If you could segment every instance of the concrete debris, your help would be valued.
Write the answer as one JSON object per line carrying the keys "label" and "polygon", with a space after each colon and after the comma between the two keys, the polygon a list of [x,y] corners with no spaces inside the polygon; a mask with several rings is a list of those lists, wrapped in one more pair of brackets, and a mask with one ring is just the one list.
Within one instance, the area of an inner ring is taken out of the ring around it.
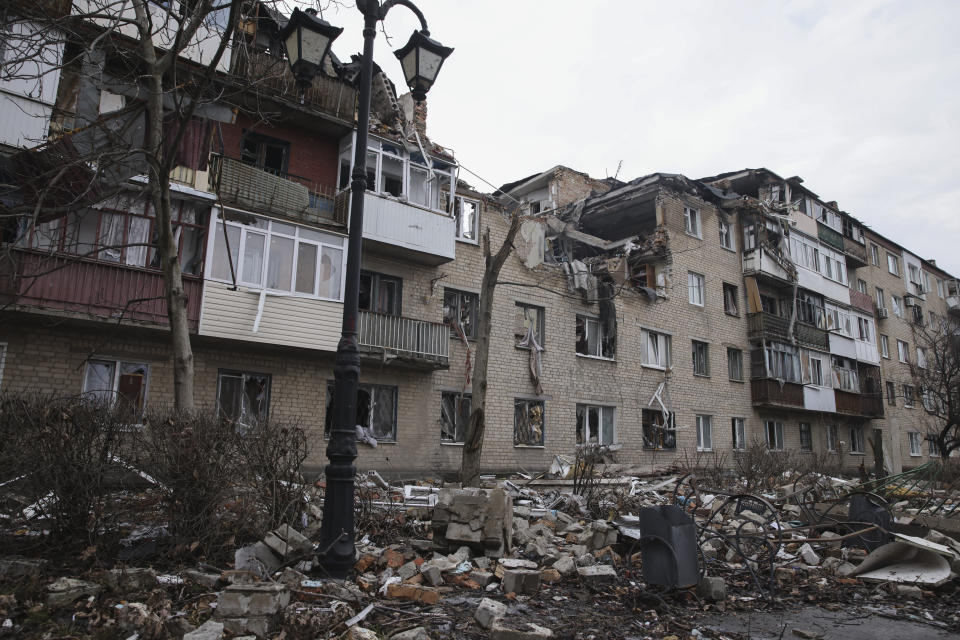
{"label": "concrete debris", "polygon": [[431,640],[431,636],[424,627],[417,627],[392,635],[391,635],[389,640]]}
{"label": "concrete debris", "polygon": [[47,604],[52,607],[65,606],[71,606],[77,599],[88,597],[95,596],[102,591],[102,587],[95,583],[66,577],[62,577],[47,586]]}
{"label": "concrete debris", "polygon": [[507,613],[507,609],[506,605],[496,601],[487,598],[483,598],[474,613],[474,618],[481,627],[485,629],[492,629],[493,625],[504,617]]}
{"label": "concrete debris", "polygon": [[224,635],[224,624],[211,620],[209,620],[195,630],[188,633],[183,636],[183,640],[221,640]]}
{"label": "concrete debris", "polygon": [[433,512],[432,523],[435,545],[439,548],[466,545],[479,554],[494,557],[501,557],[512,550],[512,527],[513,509],[512,500],[501,487],[488,490],[478,489],[442,489]]}

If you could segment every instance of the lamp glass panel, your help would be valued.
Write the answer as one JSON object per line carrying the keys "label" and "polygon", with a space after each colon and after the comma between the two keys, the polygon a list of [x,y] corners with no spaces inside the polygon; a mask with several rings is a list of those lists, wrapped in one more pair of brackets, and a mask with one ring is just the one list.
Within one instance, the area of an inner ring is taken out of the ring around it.
{"label": "lamp glass panel", "polygon": [[443,61],[442,57],[422,47],[419,47],[419,64],[418,75],[430,84],[434,82],[439,69]]}
{"label": "lamp glass panel", "polygon": [[317,32],[307,29],[302,29],[302,41],[301,39],[302,50],[301,55],[306,62],[319,66],[329,41],[328,37]]}
{"label": "lamp glass panel", "polygon": [[405,79],[408,85],[413,82],[417,72],[416,67],[417,48],[414,47],[405,55],[401,61],[401,63]]}
{"label": "lamp glass panel", "polygon": [[293,29],[286,39],[285,45],[290,63],[293,64],[299,61],[300,57],[300,53],[298,41],[298,29]]}

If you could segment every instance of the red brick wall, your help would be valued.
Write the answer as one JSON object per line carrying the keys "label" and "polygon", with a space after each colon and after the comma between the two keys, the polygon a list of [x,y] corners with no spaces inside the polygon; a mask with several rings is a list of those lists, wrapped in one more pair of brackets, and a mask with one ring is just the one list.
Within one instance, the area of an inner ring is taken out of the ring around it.
{"label": "red brick wall", "polygon": [[340,140],[309,131],[303,128],[282,123],[269,125],[257,122],[242,114],[238,116],[236,125],[223,125],[224,152],[228,157],[239,158],[241,151],[241,141],[244,131],[248,131],[290,142],[290,155],[288,165],[288,173],[326,185],[335,186],[337,177],[337,159]]}

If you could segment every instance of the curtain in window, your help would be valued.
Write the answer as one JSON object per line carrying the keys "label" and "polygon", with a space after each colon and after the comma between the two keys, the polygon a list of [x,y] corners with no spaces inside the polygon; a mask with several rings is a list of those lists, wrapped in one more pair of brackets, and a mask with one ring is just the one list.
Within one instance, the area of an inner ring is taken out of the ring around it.
{"label": "curtain in window", "polygon": [[127,265],[143,267],[147,265],[148,242],[150,230],[150,219],[136,216],[130,216],[129,221],[130,221],[127,242],[130,246],[126,247],[126,257],[125,262]]}
{"label": "curtain in window", "polygon": [[258,285],[262,284],[263,258],[265,243],[265,236],[257,233],[247,233],[244,250],[241,280],[250,283]]}
{"label": "curtain in window", "polygon": [[101,215],[99,241],[99,246],[108,248],[101,249],[99,256],[102,260],[120,261],[123,251],[124,237],[125,215],[103,212]]}
{"label": "curtain in window", "polygon": [[270,242],[270,251],[268,264],[266,288],[290,291],[293,265],[294,239],[271,235]]}

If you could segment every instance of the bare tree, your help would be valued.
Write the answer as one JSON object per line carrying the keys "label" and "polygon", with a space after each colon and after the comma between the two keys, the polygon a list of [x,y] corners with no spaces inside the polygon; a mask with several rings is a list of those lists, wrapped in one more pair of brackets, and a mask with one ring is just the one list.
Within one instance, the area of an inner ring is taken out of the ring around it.
{"label": "bare tree", "polygon": [[909,393],[918,392],[923,407],[929,416],[927,437],[935,447],[938,454],[944,458],[948,457],[952,451],[960,449],[960,326],[953,318],[943,318],[938,322],[924,326],[914,325],[913,330],[918,357],[910,365],[914,386]]}

